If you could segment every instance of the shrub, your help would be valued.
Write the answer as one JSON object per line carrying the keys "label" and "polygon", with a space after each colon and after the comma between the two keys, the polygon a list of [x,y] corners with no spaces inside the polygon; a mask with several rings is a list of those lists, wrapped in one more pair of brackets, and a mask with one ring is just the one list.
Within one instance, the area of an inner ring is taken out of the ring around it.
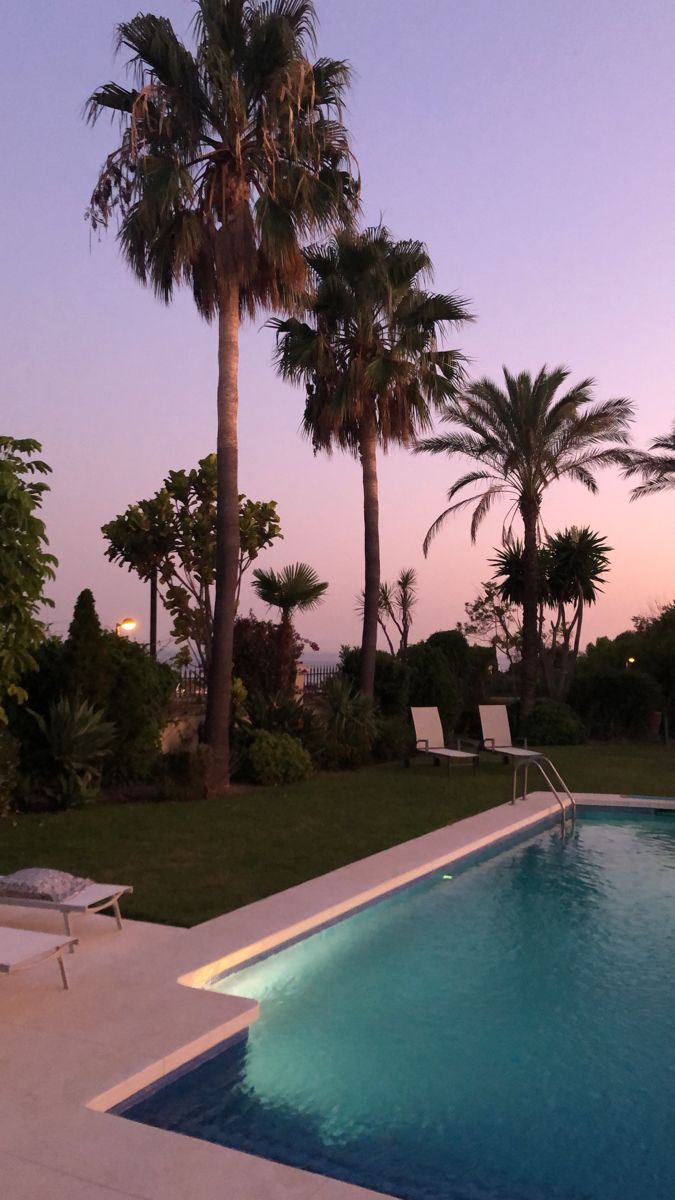
{"label": "shrub", "polygon": [[18,743],[4,727],[0,724],[0,817],[4,816],[10,811],[19,779],[18,767],[19,755]]}
{"label": "shrub", "polygon": [[[405,665],[400,659],[382,651],[378,651],[376,655],[374,690],[374,699],[379,711],[383,716],[398,715],[405,711],[408,701],[408,674]],[[360,679],[361,651],[359,647],[342,646],[340,653],[340,666],[342,674],[349,680],[355,690],[359,689]]]}
{"label": "shrub", "polygon": [[[235,620],[233,651],[234,672],[242,681],[249,695],[273,695],[280,691],[280,680],[278,667],[280,654],[280,625],[270,621],[258,619],[250,612],[248,617]],[[294,633],[294,651],[296,667],[302,655],[303,641]]]}
{"label": "shrub", "polygon": [[285,733],[274,733],[264,730],[258,730],[253,734],[248,749],[246,762],[247,774],[252,782],[263,785],[275,785],[293,783],[306,779],[312,774],[312,762],[310,756],[298,740]]}
{"label": "shrub", "polygon": [[403,715],[380,718],[378,731],[373,744],[373,755],[378,761],[389,762],[407,758],[414,749],[415,741],[414,734],[410,718]]}
{"label": "shrub", "polygon": [[329,680],[322,694],[319,709],[320,721],[324,738],[323,757],[324,765],[330,768],[356,768],[369,760],[378,730],[378,723],[372,701],[353,686],[344,675],[336,675]]}
{"label": "shrub", "polygon": [[166,723],[170,703],[175,687],[175,677],[172,668],[153,659],[142,646],[111,634],[106,634],[108,652],[106,656],[109,686],[105,711],[106,718],[114,723],[118,734],[114,755],[107,761],[104,772],[104,782],[122,782],[147,779],[151,777],[159,753],[161,731]]}
{"label": "shrub", "polygon": [[529,743],[536,746],[581,744],[585,739],[585,728],[577,713],[567,704],[551,699],[544,698],[537,701],[531,714],[521,725],[522,735],[527,738]]}
{"label": "shrub", "polygon": [[658,684],[650,675],[633,669],[606,669],[596,672],[586,669],[575,676],[570,693],[570,703],[582,719],[590,738],[603,739],[643,736],[647,731],[652,714],[662,706],[662,695]]}
{"label": "shrub", "polygon": [[408,649],[407,663],[409,674],[409,705],[414,706],[434,706],[438,708],[442,724],[447,737],[454,728],[462,708],[462,700],[460,686],[444,652],[437,647],[421,641]]}
{"label": "shrub", "polygon": [[77,702],[64,697],[51,706],[46,717],[34,713],[34,718],[46,742],[49,763],[48,770],[41,781],[45,795],[54,809],[61,810],[74,806],[94,797],[99,789],[102,763],[111,751],[116,733],[114,725],[106,720],[102,710],[96,709],[85,700]]}

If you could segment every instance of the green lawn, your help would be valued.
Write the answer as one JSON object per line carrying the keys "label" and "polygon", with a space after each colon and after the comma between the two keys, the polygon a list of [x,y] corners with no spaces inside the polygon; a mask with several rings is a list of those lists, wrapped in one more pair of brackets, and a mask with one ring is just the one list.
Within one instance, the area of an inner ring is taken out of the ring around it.
{"label": "green lawn", "polygon": [[[378,766],[353,773],[320,775],[305,783],[277,789],[259,789],[220,800],[96,805],[68,813],[42,816],[26,815],[0,820],[0,874],[29,865],[54,866],[99,880],[134,884],[134,894],[123,906],[129,915],[160,922],[192,925],[365,856],[510,799],[510,772],[497,760],[484,755],[476,777],[467,768],[435,769],[428,760],[417,760],[408,771],[397,765]],[[675,748],[633,744],[560,748],[549,752],[572,789],[675,796]]]}

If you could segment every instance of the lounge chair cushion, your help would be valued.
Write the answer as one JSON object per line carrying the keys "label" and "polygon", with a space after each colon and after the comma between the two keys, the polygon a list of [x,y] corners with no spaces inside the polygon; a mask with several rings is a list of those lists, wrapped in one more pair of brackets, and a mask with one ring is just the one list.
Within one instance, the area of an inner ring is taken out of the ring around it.
{"label": "lounge chair cushion", "polygon": [[74,876],[66,872],[48,868],[26,868],[5,876],[0,876],[0,896],[50,901],[59,903],[74,895],[92,882],[91,880]]}

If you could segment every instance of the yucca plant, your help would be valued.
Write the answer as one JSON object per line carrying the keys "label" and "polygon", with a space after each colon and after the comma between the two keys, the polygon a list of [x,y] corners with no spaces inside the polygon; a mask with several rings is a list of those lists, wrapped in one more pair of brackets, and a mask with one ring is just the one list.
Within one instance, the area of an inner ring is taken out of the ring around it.
{"label": "yucca plant", "polygon": [[372,700],[356,688],[345,676],[337,674],[328,681],[321,695],[319,710],[320,720],[325,741],[326,765],[330,767],[356,767],[363,764],[369,757],[379,726],[378,720]]}
{"label": "yucca plant", "polygon": [[46,717],[34,712],[32,714],[47,742],[49,776],[46,780],[46,792],[57,809],[68,808],[92,798],[100,786],[102,764],[112,750],[116,732],[115,725],[105,719],[104,713],[85,700],[73,700],[65,695],[50,706]]}

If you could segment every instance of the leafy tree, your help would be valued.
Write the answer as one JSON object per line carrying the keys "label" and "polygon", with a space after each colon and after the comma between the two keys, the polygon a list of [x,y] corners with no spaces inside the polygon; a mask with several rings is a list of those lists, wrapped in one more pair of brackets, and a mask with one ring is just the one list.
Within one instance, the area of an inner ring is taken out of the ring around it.
{"label": "leafy tree", "polygon": [[481,584],[481,590],[474,600],[464,604],[467,621],[458,623],[458,631],[467,638],[477,638],[479,643],[487,643],[495,649],[495,655],[502,653],[509,662],[510,667],[514,667],[520,660],[522,635],[520,610],[518,605],[502,598],[497,583],[492,579]]}
{"label": "leafy tree", "polygon": [[629,477],[638,475],[642,477],[642,483],[633,489],[631,500],[634,500],[675,488],[675,423],[669,433],[653,440],[647,452],[633,451],[625,467],[624,474]]}
{"label": "leafy tree", "polygon": [[104,162],[87,213],[94,229],[107,226],[117,212],[121,251],[134,274],[168,304],[179,285],[190,285],[199,314],[218,323],[217,451],[218,504],[215,599],[206,732],[211,751],[206,783],[211,792],[227,787],[233,638],[238,577],[239,527],[237,422],[239,333],[242,317],[263,308],[285,307],[296,300],[306,281],[300,241],[332,229],[353,216],[359,190],[351,175],[348,137],[340,118],[349,76],[347,64],[323,57],[312,64],[308,56],[315,44],[316,17],[312,0],[194,0],[194,47],[181,42],[167,18],[143,12],[117,26],[117,45],[129,51],[134,85],[105,84],[92,94],[86,110],[91,123],[106,111],[121,118],[121,141]]}
{"label": "leafy tree", "polygon": [[92,592],[85,588],[77,597],[65,647],[65,668],[64,685],[72,699],[85,699],[95,705],[105,704],[107,697],[107,675],[105,659],[105,643]]}
{"label": "leafy tree", "polygon": [[[160,490],[151,498],[132,505],[122,514],[101,528],[107,543],[106,555],[112,561],[127,566],[145,580],[157,579],[163,604],[173,617],[172,637],[180,644],[187,644],[205,671],[209,671],[213,633],[213,609],[212,594],[216,576],[217,490],[217,457],[214,453],[201,460],[196,468],[189,471],[171,471]],[[262,550],[282,536],[275,501],[254,501],[239,495],[239,551],[236,599],[238,606],[242,579]]]}
{"label": "leafy tree", "polygon": [[281,615],[279,638],[279,653],[278,666],[280,690],[290,695],[294,690],[295,682],[296,644],[292,618],[296,611],[304,612],[315,608],[321,601],[328,587],[327,582],[321,582],[313,568],[303,562],[284,567],[278,574],[273,570],[265,571],[259,568],[253,570],[254,589],[259,598],[270,607],[279,608]]}
{"label": "leafy tree", "polygon": [[[478,528],[496,500],[506,495],[512,501],[510,527],[516,510],[522,521],[524,533],[524,583],[522,633],[521,704],[524,717],[532,711],[536,688],[539,646],[538,623],[539,599],[539,527],[543,495],[550,484],[564,476],[581,483],[594,494],[597,490],[595,470],[613,464],[627,464],[628,426],[634,410],[626,398],[592,403],[593,380],[587,379],[560,395],[569,373],[563,366],[549,371],[544,367],[534,379],[526,371],[515,377],[504,367],[505,391],[487,377],[470,384],[460,396],[448,403],[442,419],[453,427],[450,432],[424,440],[418,450],[473,459],[477,466],[454,482],[447,493],[449,504],[429,529],[424,542],[425,554],[431,541],[450,515],[472,504],[471,537],[475,540]],[[469,497],[463,495],[467,487],[479,489]]]}
{"label": "leafy tree", "polygon": [[361,233],[341,232],[325,246],[311,248],[306,254],[311,286],[306,319],[274,320],[278,340],[277,363],[282,377],[305,384],[306,396],[303,429],[316,451],[344,450],[360,458],[363,481],[365,576],[361,670],[361,689],[372,698],[381,596],[377,448],[408,443],[430,426],[432,412],[453,394],[461,373],[461,356],[457,351],[440,349],[438,343],[445,326],[456,326],[471,318],[461,298],[429,292],[424,285],[431,275],[431,262],[425,246],[420,241],[394,241],[388,229],[380,225]]}
{"label": "leafy tree", "polygon": [[[539,653],[548,692],[553,699],[563,700],[567,697],[579,652],[584,610],[595,602],[608,569],[610,548],[605,539],[587,527],[572,527],[548,537],[538,553],[538,631]],[[509,539],[492,561],[500,598],[503,603],[522,606],[525,595],[525,557],[523,544],[517,539]],[[553,614],[547,624],[546,613]]]}
{"label": "leafy tree", "polygon": [[0,436],[0,723],[6,723],[7,717],[4,705],[10,696],[25,702],[26,694],[20,683],[21,676],[35,666],[34,653],[45,635],[45,626],[38,616],[41,607],[54,605],[44,594],[45,583],[54,578],[55,557],[44,549],[48,543],[44,523],[38,515],[48,485],[42,478],[51,471],[47,464],[34,456],[41,452],[41,445],[35,440]]}

